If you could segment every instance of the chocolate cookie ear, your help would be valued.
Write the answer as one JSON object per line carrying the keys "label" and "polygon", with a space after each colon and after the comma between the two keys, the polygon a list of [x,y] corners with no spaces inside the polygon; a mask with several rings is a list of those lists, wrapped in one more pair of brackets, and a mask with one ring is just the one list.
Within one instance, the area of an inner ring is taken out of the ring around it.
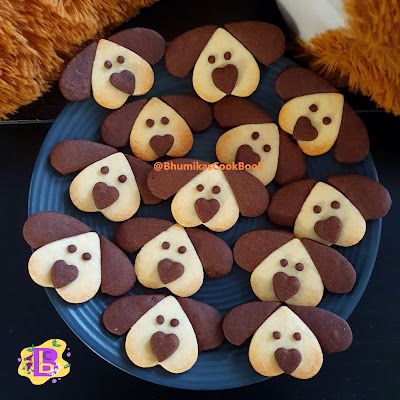
{"label": "chocolate cookie ear", "polygon": [[156,204],[162,201],[161,199],[155,196],[150,190],[148,186],[148,178],[153,169],[152,165],[148,164],[148,163],[130,155],[125,155],[131,167],[134,174],[139,191],[142,199],[145,204]]}
{"label": "chocolate cookie ear", "polygon": [[80,101],[89,98],[91,94],[91,79],[93,62],[95,57],[97,47],[97,43],[92,43],[87,46],[73,58],[68,62],[61,76],[59,83],[59,87],[63,95],[67,100],[74,101]]}
{"label": "chocolate cookie ear", "polygon": [[224,25],[224,28],[243,44],[254,56],[259,62],[265,65],[269,65],[279,59],[283,54],[285,50],[285,37],[282,31],[276,26],[265,22],[253,21],[244,21],[242,22],[235,22]]}
{"label": "chocolate cookie ear", "polygon": [[227,274],[232,270],[233,258],[231,250],[226,242],[210,232],[195,228],[186,228],[186,231],[198,255],[202,265],[207,275],[212,278],[221,277]]}
{"label": "chocolate cookie ear", "polygon": [[268,256],[273,252],[294,238],[293,234],[287,232],[267,230],[257,230],[259,231],[254,231],[243,234],[235,243],[233,251],[235,260],[238,265],[246,271],[251,272]]}
{"label": "chocolate cookie ear", "polygon": [[327,290],[333,293],[343,294],[351,291],[354,286],[356,279],[356,272],[351,264],[341,253],[330,247],[316,242],[312,240],[303,238],[301,240],[315,265],[320,275]]}
{"label": "chocolate cookie ear", "polygon": [[229,342],[240,347],[248,338],[250,338],[269,316],[280,307],[281,303],[277,302],[268,302],[257,301],[253,302],[242,304],[230,310],[223,320],[223,331],[226,338]]}
{"label": "chocolate cookie ear", "polygon": [[392,201],[389,193],[383,185],[369,177],[357,175],[330,176],[326,181],[345,195],[360,212],[366,220],[381,218],[389,211]]}
{"label": "chocolate cookie ear", "polygon": [[279,155],[277,169],[275,177],[275,180],[278,184],[283,185],[302,179],[305,175],[306,169],[304,154],[298,145],[290,138],[288,134],[281,130],[279,130],[280,139],[279,144]]}
{"label": "chocolate cookie ear", "polygon": [[115,245],[103,236],[100,236],[101,258],[101,292],[114,296],[118,296],[124,294],[134,286],[136,279],[133,265],[127,256]]}
{"label": "chocolate cookie ear", "polygon": [[288,227],[293,226],[298,215],[306,199],[317,182],[315,179],[308,179],[288,184],[277,190],[272,196],[270,205],[268,209],[268,218],[275,224]]}
{"label": "chocolate cookie ear", "polygon": [[128,253],[136,252],[148,242],[161,233],[166,230],[174,224],[173,222],[167,220],[154,218],[133,218],[118,224],[115,234],[115,243],[121,248]]}
{"label": "chocolate cookie ear", "polygon": [[203,131],[211,125],[212,121],[212,114],[210,106],[204,101],[196,97],[184,95],[171,95],[161,97],[162,102],[163,101],[175,110],[188,124],[192,131],[197,132]]}
{"label": "chocolate cookie ear", "polygon": [[109,114],[103,122],[101,126],[101,138],[106,144],[115,147],[123,147],[128,144],[131,131],[135,121],[146,103],[148,102],[148,99],[142,99],[140,100],[134,101],[123,106],[117,110]]}
{"label": "chocolate cookie ear", "polygon": [[156,64],[163,56],[165,52],[165,40],[160,34],[153,30],[145,28],[133,28],[121,31],[109,37],[108,40],[118,44],[132,51],[140,56],[150,64]]}
{"label": "chocolate cookie ear", "polygon": [[216,309],[204,303],[188,298],[177,298],[180,305],[187,316],[193,328],[196,335],[199,351],[214,349],[222,343],[224,337],[222,330],[222,317]]}
{"label": "chocolate cookie ear", "polygon": [[268,191],[259,180],[249,173],[245,171],[225,171],[224,172],[225,177],[230,185],[232,189],[239,207],[240,212],[243,216],[250,217],[255,217],[260,215],[266,211],[269,201]]}
{"label": "chocolate cookie ear", "polygon": [[369,154],[369,139],[366,127],[363,122],[347,103],[344,103],[341,126],[340,127],[334,150],[334,156],[337,161],[347,164],[353,164],[361,161]]}
{"label": "chocolate cookie ear", "polygon": [[226,96],[221,100],[214,104],[213,110],[215,121],[223,128],[230,128],[246,124],[255,124],[270,123],[274,122],[272,117],[266,113],[263,109],[254,103],[246,99],[233,96]]}
{"label": "chocolate cookie ear", "polygon": [[64,175],[79,171],[96,162],[117,152],[115,148],[102,144],[94,142],[82,140],[67,140],[59,142],[55,145],[50,155],[50,163],[58,172]]}
{"label": "chocolate cookie ear", "polygon": [[318,340],[323,350],[328,353],[339,352],[346,350],[352,344],[352,332],[350,327],[347,322],[332,312],[316,307],[298,306],[288,305],[288,307],[300,317],[307,326],[311,329]]}
{"label": "chocolate cookie ear", "polygon": [[275,84],[275,89],[278,95],[284,100],[288,100],[292,98],[315,93],[321,93],[338,92],[337,89],[324,79],[315,73],[307,69],[298,67],[289,67],[281,72],[276,79]]}
{"label": "chocolate cookie ear", "polygon": [[59,213],[47,211],[41,211],[28,218],[23,227],[23,236],[26,242],[34,249],[41,247],[49,243],[62,239],[93,231],[90,227],[73,217]]}
{"label": "chocolate cookie ear", "polygon": [[148,186],[153,195],[164,200],[167,199],[173,195],[189,181],[202,172],[200,169],[199,165],[207,164],[207,162],[188,158],[177,158],[177,159],[166,161],[162,163],[162,167],[158,170],[151,171],[148,177]]}
{"label": "chocolate cookie ear", "polygon": [[171,41],[167,48],[165,55],[165,65],[168,72],[177,77],[184,78],[194,66],[202,51],[217,28],[216,24],[195,28],[182,34]]}
{"label": "chocolate cookie ear", "polygon": [[164,298],[165,298],[165,295],[135,295],[120,298],[109,305],[105,310],[102,317],[104,325],[109,332],[116,335],[122,335],[128,331],[142,316]]}

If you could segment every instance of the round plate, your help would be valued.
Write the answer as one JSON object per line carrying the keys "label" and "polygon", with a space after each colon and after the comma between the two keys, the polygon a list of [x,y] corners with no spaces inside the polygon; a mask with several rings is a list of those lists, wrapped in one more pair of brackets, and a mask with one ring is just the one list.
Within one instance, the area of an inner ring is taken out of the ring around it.
{"label": "round plate", "polygon": [[[125,337],[116,337],[107,332],[101,322],[102,311],[115,299],[109,296],[100,294],[84,304],[75,305],[64,302],[53,289],[46,289],[55,308],[78,337],[95,352],[112,364],[130,374],[154,383],[172,387],[191,389],[224,389],[248,385],[267,379],[254,371],[248,361],[248,344],[238,347],[225,343],[215,350],[201,353],[194,367],[185,373],[174,375],[158,367],[141,369],[131,363],[125,353],[124,347]],[[102,108],[92,100],[68,104],[51,128],[41,148],[32,177],[29,201],[29,216],[41,210],[51,210],[74,216],[91,226],[96,231],[112,239],[115,225],[98,213],[83,213],[76,209],[70,201],[68,189],[73,176],[62,177],[49,165],[49,155],[54,145],[61,140],[74,139],[99,140],[99,127],[109,111]],[[381,224],[380,220],[368,221],[366,235],[357,246],[338,249],[353,264],[357,272],[357,282],[352,292],[346,295],[336,295],[326,292],[320,306],[347,318],[353,310],[365,289],[373,268],[379,244]],[[206,278],[202,288],[192,297],[215,307],[224,314],[232,307],[255,299],[249,283],[250,274],[235,266],[228,276],[213,280]],[[378,179],[375,168],[370,155],[365,161],[354,166],[345,166],[337,163],[330,152],[320,157],[307,157],[307,176],[323,179],[332,174],[343,173],[356,173]],[[282,102],[275,92],[273,84],[278,73],[289,65],[295,65],[290,61],[283,58],[268,68],[261,67],[261,79],[258,90],[249,98],[261,106],[276,119]],[[155,85],[146,97],[174,94],[194,94],[190,77],[181,80],[168,74],[163,64],[155,66]],[[206,132],[194,135],[194,146],[188,156],[215,162],[214,150],[216,141],[222,130],[214,123]],[[236,225],[226,232],[217,234],[231,246],[244,233],[252,230],[272,227],[265,215],[255,218],[240,217]],[[172,219],[169,200],[158,205],[140,206],[137,216],[149,216]],[[131,293],[152,293],[150,289],[145,289],[137,283]],[[269,185],[268,190],[272,192],[275,185]]]}

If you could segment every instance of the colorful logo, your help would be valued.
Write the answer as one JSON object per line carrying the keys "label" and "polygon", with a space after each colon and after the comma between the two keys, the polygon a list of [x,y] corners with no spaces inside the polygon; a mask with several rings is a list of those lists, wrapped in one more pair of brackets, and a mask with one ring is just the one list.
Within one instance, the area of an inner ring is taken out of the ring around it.
{"label": "colorful logo", "polygon": [[[27,347],[22,350],[20,354],[18,371],[18,375],[26,377],[35,385],[41,385],[51,379],[52,383],[55,383],[70,372],[70,363],[62,358],[63,354],[67,347],[65,342],[60,339],[49,339],[40,345]],[[69,358],[71,354],[69,350],[65,356]]]}

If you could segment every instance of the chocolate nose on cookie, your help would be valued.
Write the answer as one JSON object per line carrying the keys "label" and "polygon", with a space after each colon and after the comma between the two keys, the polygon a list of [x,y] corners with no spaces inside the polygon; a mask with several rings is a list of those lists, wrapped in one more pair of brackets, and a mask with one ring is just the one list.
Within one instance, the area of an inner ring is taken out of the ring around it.
{"label": "chocolate nose on cookie", "polygon": [[238,70],[233,64],[229,64],[225,66],[220,68],[215,68],[212,72],[212,78],[215,86],[219,89],[226,94],[231,94],[236,85],[237,80],[238,76]]}
{"label": "chocolate nose on cookie", "polygon": [[320,237],[324,240],[329,243],[336,243],[340,235],[342,228],[342,222],[337,216],[332,216],[327,219],[316,222],[314,226],[314,230],[317,234]]}
{"label": "chocolate nose on cookie", "polygon": [[105,182],[97,182],[93,188],[92,193],[95,205],[100,210],[104,209],[108,207],[114,203],[119,197],[119,193],[118,189],[112,186],[108,186]]}
{"label": "chocolate nose on cookie", "polygon": [[215,199],[209,199],[209,200],[202,198],[198,198],[200,199],[197,199],[194,205],[196,213],[201,221],[205,223],[211,220],[216,214],[219,211],[220,205],[219,201]]}
{"label": "chocolate nose on cookie", "polygon": [[74,281],[78,276],[79,272],[75,265],[68,265],[64,260],[57,260],[53,265],[51,269],[51,277],[53,284],[54,288],[61,288],[66,286],[70,283]]}
{"label": "chocolate nose on cookie", "polygon": [[289,299],[295,295],[299,291],[300,287],[300,282],[298,278],[294,276],[289,276],[283,272],[276,272],[273,277],[273,285],[275,293],[277,297],[280,301],[285,301]]}
{"label": "chocolate nose on cookie", "polygon": [[302,360],[302,357],[300,351],[296,349],[291,349],[279,348],[275,351],[274,355],[277,363],[284,373],[289,374],[293,373],[300,364]]}
{"label": "chocolate nose on cookie", "polygon": [[174,141],[174,137],[169,134],[165,134],[167,135],[156,135],[151,138],[149,142],[150,145],[154,152],[160,157],[164,156],[171,148],[173,145]]}
{"label": "chocolate nose on cookie", "polygon": [[167,359],[178,349],[179,345],[179,338],[174,334],[166,334],[160,331],[156,331],[152,336],[150,341],[152,351],[156,357],[159,362],[161,362]]}
{"label": "chocolate nose on cookie", "polygon": [[133,73],[127,70],[124,70],[118,73],[112,73],[109,78],[110,82],[114,87],[123,92],[127,94],[133,94],[135,89],[135,77]]}
{"label": "chocolate nose on cookie", "polygon": [[317,138],[318,134],[318,133],[317,129],[313,127],[311,122],[310,119],[304,116],[301,116],[297,121],[294,127],[293,134],[293,138],[297,140],[304,141],[311,141]]}
{"label": "chocolate nose on cookie", "polygon": [[175,262],[169,259],[162,259],[158,264],[158,272],[160,279],[163,284],[167,284],[176,280],[184,273],[184,266],[180,263],[179,262]]}
{"label": "chocolate nose on cookie", "polygon": [[236,154],[235,161],[237,163],[242,162],[246,164],[256,164],[261,161],[259,154],[253,151],[252,147],[248,145],[241,145],[238,149]]}

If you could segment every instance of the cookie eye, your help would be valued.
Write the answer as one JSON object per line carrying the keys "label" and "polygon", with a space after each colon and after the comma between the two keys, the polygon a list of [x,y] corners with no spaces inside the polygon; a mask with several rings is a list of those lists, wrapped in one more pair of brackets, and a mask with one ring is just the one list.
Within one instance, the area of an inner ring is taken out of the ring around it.
{"label": "cookie eye", "polygon": [[309,106],[309,110],[312,112],[316,112],[318,109],[317,105],[316,104],[312,104]]}
{"label": "cookie eye", "polygon": [[166,249],[165,250],[170,248],[170,243],[166,241],[162,243],[162,249]]}
{"label": "cookie eye", "polygon": [[161,122],[163,125],[167,125],[169,123],[169,119],[168,118],[164,116],[164,117],[161,118]]}
{"label": "cookie eye", "polygon": [[331,202],[331,207],[334,209],[339,209],[340,207],[340,203],[338,201],[335,201]]}
{"label": "cookie eye", "polygon": [[126,175],[122,175],[124,174],[120,175],[118,178],[118,180],[120,183],[124,183],[128,180],[127,179]]}
{"label": "cookie eye", "polygon": [[208,58],[208,62],[211,64],[214,64],[216,60],[215,56],[214,55],[210,55]]}
{"label": "cookie eye", "polygon": [[224,55],[224,59],[226,60],[230,60],[231,58],[231,54],[228,50],[228,52],[225,52]]}
{"label": "cookie eye", "polygon": [[280,260],[280,264],[282,267],[286,267],[288,264],[288,260],[286,259],[282,259]]}
{"label": "cookie eye", "polygon": [[265,152],[270,152],[271,148],[271,146],[267,144],[263,146],[264,153]]}
{"label": "cookie eye", "polygon": [[323,210],[322,209],[319,205],[315,205],[313,208],[314,213],[318,214],[319,213]]}
{"label": "cookie eye", "polygon": [[119,64],[123,64],[125,60],[125,58],[121,55],[117,57],[117,60]]}
{"label": "cookie eye", "polygon": [[253,132],[251,137],[252,137],[253,140],[257,140],[259,137],[259,132]]}
{"label": "cookie eye", "polygon": [[112,62],[110,60],[106,60],[104,63],[104,67],[108,69],[111,69],[112,67]]}
{"label": "cookie eye", "polygon": [[82,254],[82,259],[86,261],[87,261],[91,259],[91,254],[87,252],[86,252]]}
{"label": "cookie eye", "polygon": [[331,118],[327,117],[324,117],[322,121],[324,123],[322,124],[328,125],[332,122]]}
{"label": "cookie eye", "polygon": [[301,333],[297,332],[296,331],[293,335],[293,337],[296,341],[300,341],[301,339]]}
{"label": "cookie eye", "polygon": [[177,327],[179,324],[179,320],[175,318],[174,318],[170,320],[170,326],[175,327]]}
{"label": "cookie eye", "polygon": [[164,317],[162,315],[158,315],[156,318],[156,322],[160,325],[162,325],[164,322]]}
{"label": "cookie eye", "polygon": [[72,253],[76,252],[77,248],[75,245],[70,245],[67,247],[67,251],[70,253]]}
{"label": "cookie eye", "polygon": [[200,192],[204,190],[204,186],[201,184],[200,184],[196,186],[196,190]]}
{"label": "cookie eye", "polygon": [[109,167],[107,166],[102,166],[100,170],[101,174],[105,174],[104,175],[109,173]]}
{"label": "cookie eye", "polygon": [[304,264],[300,263],[296,263],[295,267],[297,271],[303,271],[304,267]]}
{"label": "cookie eye", "polygon": [[186,248],[185,246],[181,246],[178,248],[178,252],[181,254],[184,254],[186,252]]}
{"label": "cookie eye", "polygon": [[217,194],[219,194],[221,192],[221,188],[218,186],[213,186],[212,191],[212,193]]}
{"label": "cookie eye", "polygon": [[147,119],[146,122],[147,127],[152,128],[150,127],[154,126],[154,120],[152,119]]}
{"label": "cookie eye", "polygon": [[278,331],[274,331],[272,335],[275,340],[277,340],[281,338],[281,333]]}

